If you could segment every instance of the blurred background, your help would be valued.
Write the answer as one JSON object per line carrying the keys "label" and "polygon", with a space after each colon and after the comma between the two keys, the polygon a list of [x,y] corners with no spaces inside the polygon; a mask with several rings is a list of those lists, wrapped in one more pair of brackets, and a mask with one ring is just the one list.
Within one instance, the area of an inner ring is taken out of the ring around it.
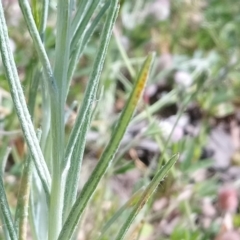
{"label": "blurred background", "polygon": [[[240,179],[240,20],[240,1],[232,0],[224,1],[212,0],[121,0],[120,12],[114,31],[103,73],[91,129],[88,134],[80,185],[81,188],[93,169],[109,138],[115,122],[124,106],[142,62],[150,51],[156,52],[155,62],[145,92],[113,163],[105,178],[100,184],[82,220],[79,235],[80,240],[97,239],[99,228],[142,186],[150,182],[156,172],[173,154],[180,153],[179,160],[141,212],[129,233],[128,239],[151,240],[205,240],[209,239],[226,240],[240,239],[240,214],[238,206]],[[3,67],[0,59],[0,160],[7,147],[11,148],[6,167],[5,181],[9,199],[13,212],[16,205],[16,200],[23,159],[26,155],[26,148],[4,74]],[[33,67],[38,63],[37,57],[17,2],[13,0],[3,0],[12,48],[27,101]],[[103,23],[100,22],[98,28],[85,50],[74,76],[66,105],[66,132],[68,136],[75,120],[78,107],[80,105],[96,52]],[[51,0],[46,36],[46,47],[50,60],[54,56],[55,40],[56,2]],[[34,121],[35,127],[40,127],[43,114],[41,110],[41,95],[38,94]],[[128,213],[126,210],[111,228],[108,239],[117,232],[121,223]]]}

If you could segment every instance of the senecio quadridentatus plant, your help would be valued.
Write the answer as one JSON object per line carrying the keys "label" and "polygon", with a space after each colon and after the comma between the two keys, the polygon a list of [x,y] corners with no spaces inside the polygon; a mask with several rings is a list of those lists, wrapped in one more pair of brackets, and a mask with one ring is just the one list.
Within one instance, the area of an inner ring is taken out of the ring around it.
{"label": "senecio quadridentatus plant", "polygon": [[[153,59],[153,54],[149,54],[142,66],[129,97],[109,140],[96,166],[91,175],[80,192],[78,194],[78,187],[87,133],[92,119],[93,111],[92,105],[96,98],[100,80],[114,24],[116,20],[120,6],[118,0],[106,0],[102,2],[98,0],[82,0],[76,5],[74,0],[57,0],[57,13],[54,64],[51,64],[44,43],[44,38],[48,16],[49,0],[36,1],[18,0],[28,30],[30,34],[39,61],[31,83],[31,88],[27,104],[23,91],[12,52],[11,52],[7,26],[2,3],[0,1],[0,47],[2,62],[16,112],[28,150],[28,156],[24,161],[20,186],[15,213],[11,213],[4,188],[3,177],[4,172],[1,172],[0,183],[0,215],[3,227],[4,237],[8,240],[27,239],[27,232],[30,227],[32,239],[41,240],[65,240],[76,239],[76,234],[82,214],[89,202],[99,182],[104,175],[112,161],[129,123],[145,86],[151,67]],[[73,75],[84,49],[100,21],[104,21],[98,48],[81,105],[75,122],[65,147],[65,117],[64,108]],[[131,212],[114,238],[117,240],[124,239],[129,228],[137,215],[161,181],[175,162],[177,157],[173,157],[156,173],[154,178],[146,188],[137,193],[138,198],[133,205]],[[35,129],[33,123],[36,94],[39,89],[42,93],[42,102],[43,114],[41,129]],[[32,10],[34,4],[40,6],[40,17],[37,23]],[[114,220],[110,220],[100,232],[99,239],[103,239],[105,233]]]}

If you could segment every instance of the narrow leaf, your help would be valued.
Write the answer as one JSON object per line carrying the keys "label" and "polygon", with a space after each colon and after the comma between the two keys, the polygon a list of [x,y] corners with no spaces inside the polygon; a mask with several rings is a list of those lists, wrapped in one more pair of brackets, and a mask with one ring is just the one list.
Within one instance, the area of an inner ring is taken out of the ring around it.
{"label": "narrow leaf", "polygon": [[36,171],[36,169],[33,165],[32,172],[32,177],[31,181],[32,181],[30,194],[29,205],[29,214],[28,212],[29,219],[28,217],[31,233],[33,240],[36,240],[47,239],[47,225],[46,221],[48,209],[45,209],[45,200],[42,195],[42,188],[41,183]]}
{"label": "narrow leaf", "polygon": [[[11,148],[6,146],[8,145],[6,144],[5,143],[1,151],[0,152],[0,176],[3,176],[5,171],[5,168],[8,157],[11,151]],[[2,227],[3,231],[4,239],[9,240],[10,240],[8,227],[5,223],[4,220],[4,216],[1,210],[0,211],[0,217],[2,221]]]}
{"label": "narrow leaf", "polygon": [[71,44],[71,56],[74,50],[75,51],[77,47],[79,41],[80,43],[82,36],[82,35],[85,30],[86,28],[87,30],[87,26],[93,14],[97,8],[97,7],[99,4],[99,0],[93,0],[91,4],[89,6],[83,19],[77,28],[75,33],[72,39]]}
{"label": "narrow leaf", "polygon": [[91,2],[94,0],[81,0],[78,4],[77,9],[71,24],[71,36],[74,36],[75,33],[85,15],[86,15],[89,5],[93,3]]}
{"label": "narrow leaf", "polygon": [[40,4],[38,0],[32,0],[31,2],[31,6],[33,14],[34,20],[36,24],[37,27],[39,27],[40,19],[40,7],[39,3]]}
{"label": "narrow leaf", "polygon": [[114,214],[107,222],[103,227],[101,231],[101,237],[100,235],[99,240],[103,239],[104,237],[105,232],[110,228],[113,223],[115,223],[118,218],[122,215],[124,211],[128,210],[134,206],[136,205],[136,204],[139,200],[144,190],[142,187],[141,189],[140,189],[132,195],[130,199],[115,213]]}
{"label": "narrow leaf", "polygon": [[[6,146],[8,145],[6,144],[5,143],[3,147],[2,145],[3,148],[1,152],[0,153],[0,174],[4,175],[2,174],[4,174],[7,161],[8,158],[11,151],[11,148]],[[5,151],[3,151],[4,147],[5,149]]]}
{"label": "narrow leaf", "polygon": [[70,163],[70,167],[67,173],[67,175],[66,182],[67,186],[64,193],[65,194],[64,199],[63,220],[67,220],[66,219],[70,211],[72,206],[76,199],[78,189],[78,185],[80,177],[80,174],[83,156],[86,142],[86,137],[88,129],[90,125],[91,119],[91,114],[88,114],[83,124],[81,132],[78,136],[77,139],[76,143],[71,156]]}
{"label": "narrow leaf", "polygon": [[126,221],[123,225],[118,234],[115,240],[120,240],[124,239],[125,236],[132,223],[138,214],[147,202],[151,196],[157,188],[159,184],[164,178],[167,174],[171,168],[176,162],[178,158],[178,155],[175,155],[157,172],[151,182],[143,193],[140,199],[134,208]]}
{"label": "narrow leaf", "polygon": [[28,104],[29,113],[31,117],[32,120],[33,118],[34,112],[36,100],[38,87],[39,86],[40,74],[36,69],[35,67],[34,69],[32,65],[33,70],[32,68],[30,76],[31,80],[29,89]]}
{"label": "narrow leaf", "polygon": [[30,34],[39,57],[39,59],[43,67],[43,69],[44,75],[47,80],[49,88],[49,94],[53,95],[57,93],[57,87],[56,82],[54,78],[51,66],[47,54],[43,45],[42,40],[38,31],[38,29],[35,23],[31,10],[28,0],[19,0],[19,4],[21,9],[28,28]]}
{"label": "narrow leaf", "polygon": [[87,44],[87,43],[95,30],[98,24],[102,18],[106,11],[109,7],[110,3],[110,1],[107,1],[98,13],[94,19],[84,35],[82,43],[82,48],[80,52],[81,53],[84,49]]}
{"label": "narrow leaf", "polygon": [[[17,231],[19,240],[25,240],[27,237],[27,225],[28,209],[28,205],[30,193],[32,174],[32,167],[33,161],[32,163],[31,155],[28,155],[28,156],[24,163],[22,172],[20,185],[19,190],[18,199],[15,216],[15,224]],[[41,130],[38,130],[37,133],[38,140],[40,141],[41,135]]]}
{"label": "narrow leaf", "polygon": [[153,53],[147,57],[147,58],[143,65],[142,69],[138,77],[131,94],[121,115],[117,125],[112,134],[112,136],[99,161],[97,165],[89,179],[84,186],[82,191],[72,208],[60,234],[59,239],[60,240],[70,239],[73,233],[77,226],[82,213],[94,192],[97,186],[107,169],[111,163],[125,132],[134,112],[139,99],[140,98],[147,80],[152,62],[153,58]]}
{"label": "narrow leaf", "polygon": [[64,159],[64,140],[65,136],[64,115],[64,110],[66,97],[67,85],[67,74],[69,58],[70,44],[70,31],[71,7],[69,0],[57,0],[57,15],[56,40],[55,55],[54,76],[57,82],[58,87],[59,91],[57,96],[57,100],[52,101],[51,108],[51,126],[52,156],[52,182],[49,217],[48,224],[49,228],[48,235],[48,239],[56,240],[60,232],[62,224],[63,198],[64,200],[64,190],[62,182],[62,163]]}
{"label": "narrow leaf", "polygon": [[98,87],[100,79],[101,74],[106,56],[108,47],[111,37],[112,29],[117,16],[117,0],[114,0],[109,11],[107,19],[101,36],[100,43],[100,47],[93,65],[92,73],[91,73],[85,93],[82,105],[77,117],[75,124],[71,132],[69,140],[66,149],[64,168],[63,175],[66,176],[67,174],[67,181],[66,179],[67,186],[65,190],[64,209],[64,219],[66,218],[76,198],[80,171],[86,138],[86,134],[89,127],[92,113],[92,105],[96,98],[96,94]]}
{"label": "narrow leaf", "polygon": [[[73,52],[72,52],[69,64],[68,71],[68,88],[69,90],[70,83],[75,70],[76,66],[83,51],[92,35],[101,19],[108,8],[110,4],[110,1],[109,1],[107,2],[106,2],[97,15],[92,22],[88,29],[86,27],[82,29],[82,27],[80,27],[85,25],[83,24],[81,24],[78,31],[81,31],[81,36],[79,39],[79,40],[74,48]],[[85,19],[85,17],[83,21],[87,20]]]}
{"label": "narrow leaf", "polygon": [[[66,149],[65,159],[64,168],[64,170],[68,163],[69,165],[69,158],[70,158],[79,133],[81,128],[81,126],[84,121],[84,119],[95,98],[96,91],[98,86],[103,66],[107,51],[108,46],[112,31],[112,27],[114,23],[115,19],[116,16],[110,16],[110,14],[107,22],[103,30],[101,37],[99,50],[96,58],[93,65],[93,68],[85,93],[81,109],[78,114],[75,124],[71,132],[68,143]],[[112,13],[112,8],[111,11]]]}
{"label": "narrow leaf", "polygon": [[42,0],[42,6],[41,13],[40,22],[39,33],[42,41],[44,42],[44,36],[47,23],[48,12],[49,6],[49,0]]}
{"label": "narrow leaf", "polygon": [[17,237],[16,230],[14,227],[14,226],[11,214],[7,200],[6,195],[4,188],[2,176],[2,174],[0,174],[0,207],[1,215],[3,219],[2,220],[3,224],[5,224],[9,235],[11,240],[17,240]]}
{"label": "narrow leaf", "polygon": [[25,138],[29,149],[33,158],[36,167],[40,178],[47,196],[49,196],[51,181],[50,175],[43,156],[39,143],[37,139],[31,119],[30,115],[28,111],[23,92],[18,75],[17,69],[14,60],[10,47],[8,34],[2,6],[2,4],[0,1],[0,48],[2,59],[3,65],[5,69],[6,76],[9,83],[11,94],[13,101],[20,123]]}

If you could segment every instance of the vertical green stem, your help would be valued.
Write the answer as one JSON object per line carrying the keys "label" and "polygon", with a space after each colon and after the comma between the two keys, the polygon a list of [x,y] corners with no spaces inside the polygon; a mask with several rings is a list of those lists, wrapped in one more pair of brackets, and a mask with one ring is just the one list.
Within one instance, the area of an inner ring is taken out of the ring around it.
{"label": "vertical green stem", "polygon": [[55,59],[54,76],[57,82],[59,93],[57,97],[51,102],[51,129],[52,151],[52,167],[53,165],[52,174],[52,184],[50,205],[49,224],[49,232],[48,234],[49,240],[56,240],[61,229],[62,223],[63,194],[62,178],[61,173],[61,163],[64,157],[64,108],[66,96],[67,77],[67,73],[69,57],[69,48],[70,36],[69,32],[71,12],[70,0],[57,0],[57,27],[56,40]]}

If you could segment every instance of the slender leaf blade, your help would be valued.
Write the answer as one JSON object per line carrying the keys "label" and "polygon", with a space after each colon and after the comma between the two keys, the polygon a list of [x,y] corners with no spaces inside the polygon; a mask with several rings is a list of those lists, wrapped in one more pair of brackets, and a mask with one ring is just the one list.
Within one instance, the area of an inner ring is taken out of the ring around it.
{"label": "slender leaf blade", "polygon": [[93,0],[91,4],[89,6],[83,19],[77,28],[75,33],[72,39],[71,44],[71,56],[73,52],[73,51],[77,51],[77,47],[79,42],[81,41],[83,32],[84,32],[86,28],[87,30],[87,26],[93,14],[97,8],[99,4],[99,0]]}
{"label": "slender leaf blade", "polygon": [[40,36],[43,42],[44,42],[45,29],[46,29],[48,15],[49,5],[49,0],[42,0],[42,8],[41,12],[40,23],[39,30]]}
{"label": "slender leaf blade", "polygon": [[66,219],[70,211],[72,206],[76,199],[81,168],[84,151],[85,150],[86,138],[87,132],[90,125],[91,119],[91,114],[88,114],[83,124],[81,132],[78,136],[75,146],[73,150],[70,162],[70,167],[68,171],[66,180],[67,186],[64,193],[65,194],[64,199],[63,220],[67,220]]}
{"label": "slender leaf blade", "polygon": [[0,207],[1,215],[3,222],[6,226],[6,228],[10,237],[10,239],[15,240],[17,240],[17,236],[15,227],[14,226],[11,214],[7,200],[6,195],[4,188],[2,177],[2,174],[0,174]]}
{"label": "slender leaf blade", "polygon": [[57,13],[56,36],[55,56],[54,75],[59,89],[57,97],[57,101],[53,99],[51,107],[51,132],[50,130],[52,145],[52,183],[50,205],[49,219],[48,222],[49,226],[48,237],[49,239],[56,240],[61,230],[62,222],[63,203],[64,197],[64,193],[62,173],[62,163],[64,159],[64,140],[65,136],[64,115],[64,111],[66,96],[67,76],[68,66],[70,47],[70,29],[71,11],[72,13],[71,5],[69,0],[57,0]]}
{"label": "slender leaf blade", "polygon": [[28,0],[19,0],[19,4],[25,20],[30,34],[39,57],[39,59],[43,67],[43,69],[44,75],[47,80],[49,88],[49,92],[50,96],[57,94],[58,89],[56,83],[51,66],[51,65],[46,52],[40,35],[38,31],[38,29],[35,23],[31,10]]}
{"label": "slender leaf blade", "polygon": [[103,227],[101,231],[101,236],[100,234],[99,240],[103,239],[104,237],[105,232],[110,228],[113,223],[115,223],[118,218],[122,215],[124,211],[128,210],[134,206],[136,205],[136,204],[139,200],[142,195],[144,188],[141,188],[131,196],[129,200],[118,210],[114,214],[107,222]]}
{"label": "slender leaf blade", "polygon": [[33,158],[35,164],[40,178],[41,178],[42,183],[47,196],[48,198],[49,196],[51,182],[51,178],[46,164],[38,141],[35,133],[33,124],[28,110],[23,92],[18,75],[17,70],[12,53],[10,47],[8,34],[2,6],[2,4],[0,1],[0,48],[2,59],[3,64],[5,69],[6,76],[9,83],[11,94],[13,101],[20,123],[25,138],[29,149]]}
{"label": "slender leaf blade", "polygon": [[65,164],[63,172],[63,176],[67,176],[66,182],[68,186],[65,190],[64,209],[63,215],[65,220],[76,198],[81,164],[84,150],[86,135],[88,129],[90,124],[92,112],[92,105],[95,99],[96,99],[96,95],[105,58],[106,58],[107,50],[111,37],[112,29],[118,13],[117,2],[118,1],[114,0],[109,10],[109,13],[102,33],[101,37],[99,50],[96,58],[94,62],[92,72],[85,93],[82,105],[80,110],[78,114],[76,122],[71,132],[67,147],[66,148],[65,160]]}
{"label": "slender leaf blade", "polygon": [[73,18],[71,25],[71,35],[73,36],[77,30],[79,26],[79,25],[86,14],[88,8],[91,3],[92,5],[92,1],[94,0],[81,0],[78,5],[77,8],[76,12]]}
{"label": "slender leaf blade", "polygon": [[133,89],[129,99],[121,115],[117,125],[112,134],[112,136],[99,161],[97,165],[89,179],[84,186],[82,191],[80,195],[77,199],[71,210],[60,234],[59,239],[60,240],[70,239],[73,233],[76,228],[82,213],[94,192],[99,182],[103,176],[107,169],[111,163],[121,141],[124,135],[128,125],[131,119],[139,99],[140,98],[147,80],[153,59],[153,54],[150,54],[144,63]]}
{"label": "slender leaf blade", "polygon": [[[3,175],[5,171],[6,164],[10,153],[11,153],[11,148],[6,146],[8,145],[6,144],[5,144],[1,147],[3,148],[2,151],[0,151],[0,174],[2,174]],[[3,149],[4,149],[6,150],[3,151]]]}
{"label": "slender leaf blade", "polygon": [[[30,192],[31,184],[33,161],[32,163],[31,154],[30,156],[29,154],[24,163],[22,172],[20,185],[19,189],[18,200],[16,209],[15,214],[15,224],[19,240],[25,240],[27,236],[27,225],[28,207]],[[40,142],[41,135],[41,131],[39,128],[37,131],[37,136]]]}
{"label": "slender leaf blade", "polygon": [[[65,157],[65,161],[63,165],[63,169],[68,169],[68,165],[70,164],[70,159],[80,131],[81,131],[81,126],[85,120],[86,115],[89,110],[95,98],[96,91],[98,86],[104,62],[106,55],[110,37],[112,32],[111,30],[117,16],[113,16],[109,16],[108,24],[104,27],[103,32],[101,37],[99,51],[93,65],[93,69],[90,78],[88,82],[87,88],[85,92],[83,101],[82,106],[79,112],[74,126],[71,132],[66,149]],[[112,1],[116,3],[116,0]]]}
{"label": "slender leaf blade", "polygon": [[72,52],[68,68],[68,88],[67,92],[68,92],[73,74],[74,74],[75,69],[80,57],[88,42],[96,28],[101,19],[108,8],[110,3],[110,1],[107,1],[98,13],[87,30],[83,29],[85,30],[81,33],[82,35],[74,49],[73,54]]}
{"label": "slender leaf blade", "polygon": [[142,195],[142,196],[138,202],[135,206],[125,223],[124,223],[117,236],[115,239],[116,240],[121,240],[125,237],[127,232],[137,215],[147,202],[151,196],[157,188],[159,184],[164,178],[167,174],[171,168],[176,162],[178,158],[178,155],[175,155],[157,172],[151,182],[146,189]]}

